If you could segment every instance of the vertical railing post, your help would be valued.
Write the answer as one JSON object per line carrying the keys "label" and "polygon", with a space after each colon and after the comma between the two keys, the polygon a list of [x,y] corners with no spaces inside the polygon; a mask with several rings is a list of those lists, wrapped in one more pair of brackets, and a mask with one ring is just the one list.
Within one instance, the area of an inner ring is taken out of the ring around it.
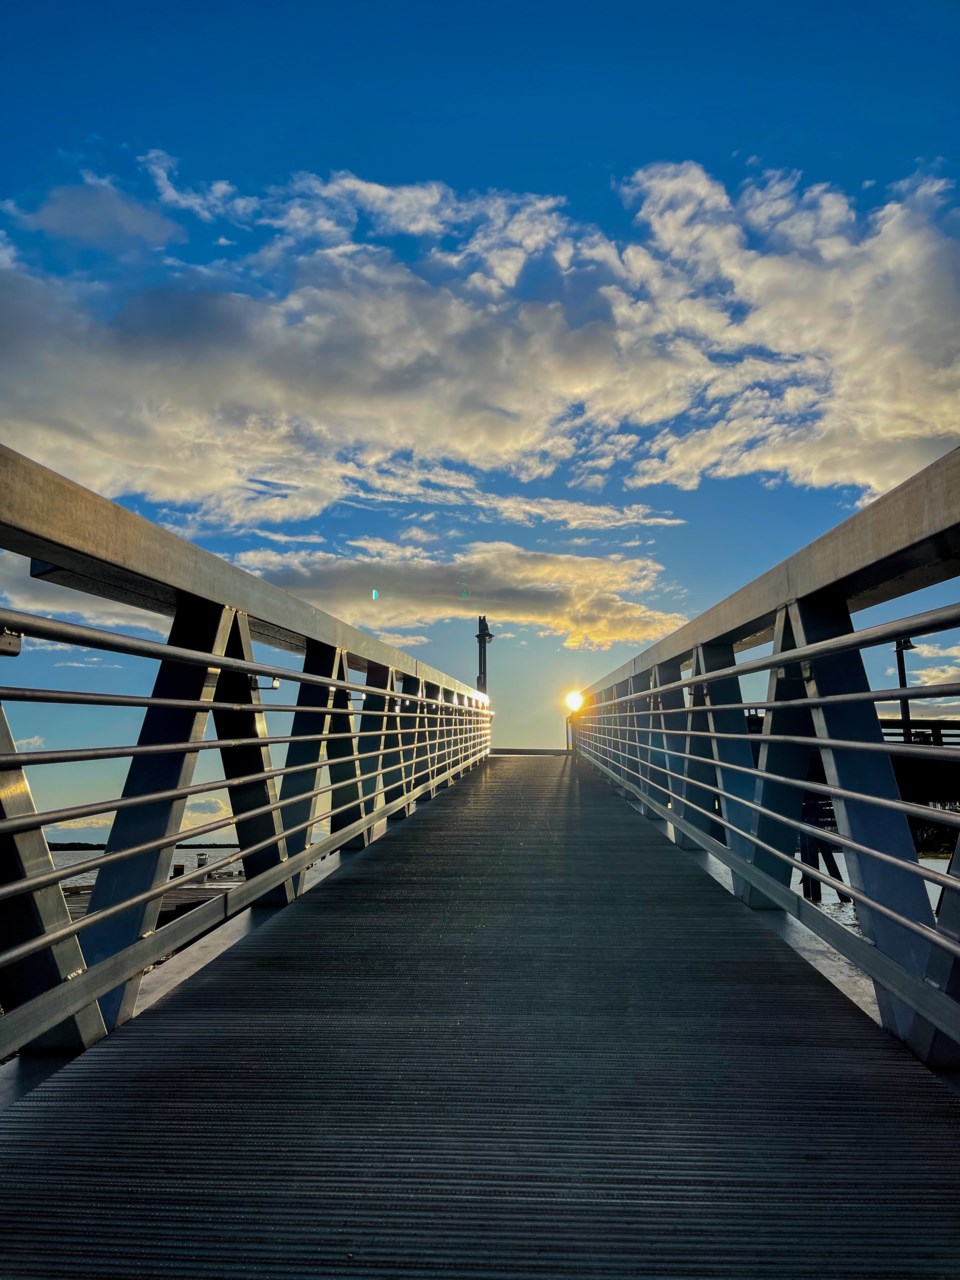
{"label": "vertical railing post", "polygon": [[[425,683],[417,677],[415,691],[412,686],[403,685],[409,696],[415,694],[412,713],[409,739],[412,743],[407,756],[408,782],[407,789],[411,790],[430,782],[429,768],[428,719],[428,707],[422,700],[425,694]],[[414,805],[431,797],[428,789]]]}
{"label": "vertical railing post", "polygon": [[[328,732],[332,735],[326,745],[326,760],[330,788],[330,822],[332,835],[362,820],[365,811],[362,798],[360,766],[357,759],[359,734],[350,692],[343,687],[333,688]],[[352,683],[346,652],[340,650],[334,678],[341,684]],[[365,848],[368,842],[368,833],[364,831],[345,842],[340,848],[343,852]]]}
{"label": "vertical railing post", "polygon": [[641,785],[640,772],[640,736],[638,730],[638,700],[632,696],[637,690],[638,681],[636,676],[632,676],[626,683],[625,692],[629,700],[624,703],[624,719],[625,723],[624,744],[626,779],[634,789]]}
{"label": "vertical railing post", "polygon": [[[329,809],[331,805],[329,794],[321,798],[311,794],[318,788],[325,755],[325,743],[317,736],[330,732],[331,712],[335,697],[334,690],[327,686],[301,682],[298,690],[297,703],[298,709],[293,718],[291,733],[296,739],[288,745],[285,768],[297,768],[299,772],[283,775],[280,790],[280,800],[284,802],[299,796],[303,797],[300,801],[284,805],[280,811],[288,856],[293,857],[307,848],[311,838],[311,828],[291,831],[318,813],[318,799],[327,800],[321,808]],[[334,680],[343,665],[343,651],[322,642],[307,640],[302,673]],[[294,877],[294,891],[298,896],[302,891],[306,874],[305,869]]]}
{"label": "vertical railing post", "polygon": [[[401,737],[403,748],[405,779],[405,790],[409,793],[429,780],[426,771],[427,752],[425,707],[421,700],[424,690],[424,682],[417,676],[404,675],[400,686],[410,701],[411,708],[401,722]],[[412,801],[405,811],[409,814],[415,810],[418,801]]]}
{"label": "vertical railing post", "polygon": [[[368,819],[385,804],[382,792],[386,754],[396,735],[388,730],[388,722],[392,714],[393,700],[393,672],[391,668],[371,662],[367,667],[366,686],[369,691],[365,692],[360,720],[358,746],[360,757],[360,772],[365,815]],[[376,839],[381,831],[371,828],[368,840]]]}
{"label": "vertical railing post", "polygon": [[[86,967],[79,940],[75,935],[20,961],[0,968],[0,1009],[7,1011],[80,974]],[[0,900],[0,935],[6,948],[33,940],[70,923],[70,913],[60,883],[16,897]],[[0,883],[6,884],[54,871],[54,861],[42,829],[38,828],[0,835]],[[22,1048],[21,1053],[51,1054],[80,1052],[107,1033],[98,1005],[91,1004]],[[0,818],[7,819],[33,816],[36,812],[29,784],[22,768],[10,768],[0,771]],[[0,752],[11,755],[17,751],[4,710],[0,704]]]}
{"label": "vertical railing post", "polygon": [[[385,801],[389,804],[409,794],[413,787],[412,777],[416,730],[419,718],[419,708],[416,698],[420,690],[420,681],[415,675],[401,674],[399,695],[396,699],[395,727],[386,744],[390,750],[389,760],[385,757],[384,784],[386,788]],[[392,815],[392,820],[402,820],[414,811],[415,802],[410,801]]]}
{"label": "vertical railing post", "polygon": [[650,703],[650,750],[648,774],[651,798],[663,806],[668,806],[670,798],[670,780],[664,771],[668,767],[664,729],[663,702],[663,695],[659,693],[659,668],[655,665],[649,672],[651,694]]}
{"label": "vertical railing post", "polygon": [[[940,948],[933,947],[926,980],[956,1000],[960,1000],[960,961]],[[937,931],[955,942],[960,942],[960,888],[941,889],[937,922]],[[956,1068],[960,1054],[960,1044],[937,1031],[931,1039],[927,1059],[930,1065]],[[958,836],[948,868],[948,874],[956,878],[960,887],[960,835]]]}
{"label": "vertical railing post", "polygon": [[[684,719],[686,730],[684,741],[686,756],[682,763],[683,783],[681,814],[692,827],[708,836],[715,835],[715,820],[712,816],[715,810],[717,775],[713,745],[708,737],[709,725],[706,708],[707,697],[704,685],[696,684],[688,687],[689,706]],[[701,650],[697,649],[692,656],[692,677],[703,674]]]}
{"label": "vertical railing post", "polygon": [[437,701],[440,697],[440,685],[430,682],[424,682],[423,693],[429,701],[424,707],[424,722],[425,740],[429,770],[428,776],[432,786],[422,799],[433,798],[437,791],[436,780],[438,774],[439,758],[440,708]]}
{"label": "vertical railing post", "polygon": [[[705,722],[719,786],[724,793],[718,797],[723,823],[736,827],[739,831],[731,831],[725,826],[727,847],[748,862],[755,863],[756,847],[751,834],[754,812],[743,801],[753,801],[756,781],[752,772],[746,773],[741,769],[754,770],[752,743],[745,739],[748,729],[742,702],[742,692],[738,676],[730,676],[708,682],[704,690]],[[732,643],[724,641],[699,646],[697,652],[698,669],[705,675],[735,666],[735,655]],[[776,904],[752,889],[742,877],[734,875],[734,892],[755,908],[773,908]],[[728,737],[715,735],[741,735]]]}
{"label": "vertical railing post", "polygon": [[[684,690],[680,689],[668,689],[659,694],[659,719],[662,736],[665,766],[672,772],[662,774],[663,782],[668,787],[671,810],[679,817],[690,819],[684,808],[685,791],[683,754],[687,745]],[[680,658],[657,664],[654,670],[655,687],[660,688],[680,681],[682,673]],[[693,848],[698,847],[691,837],[679,828],[671,824],[673,841],[681,848]],[[666,798],[660,794],[661,803],[666,803]]]}
{"label": "vertical railing post", "polygon": [[[273,769],[269,744],[253,744],[222,747],[220,752],[226,785],[234,817],[240,849],[270,840],[267,846],[241,860],[248,880],[288,859],[279,810],[275,809],[247,818],[247,812],[277,803],[277,789],[274,777],[238,784],[232,780]],[[242,709],[214,710],[213,715],[217,736],[222,739],[264,739],[267,735],[257,678],[244,672],[226,669],[221,672],[217,686],[217,701],[237,703]],[[247,615],[237,612],[227,646],[227,655],[250,663],[254,657]],[[293,899],[295,889],[289,880],[259,898],[258,906],[284,905]]]}
{"label": "vertical railing post", "polygon": [[[110,907],[165,883],[169,878],[177,837],[181,829],[187,799],[154,801],[117,812],[105,847],[108,853],[168,836],[171,844],[100,868],[91,894],[88,914]],[[211,656],[211,665],[189,665],[172,661],[161,661],[153,686],[154,697],[208,703],[214,699],[219,673],[215,658],[224,655],[236,615],[233,609],[191,596],[180,595],[169,636],[170,646],[193,649]],[[160,913],[160,897],[92,924],[84,932],[83,951],[90,966],[121,951],[155,928]],[[159,755],[132,757],[122,794],[125,798],[189,786],[195,774],[198,755],[195,751],[174,751]],[[145,712],[138,741],[141,746],[201,741],[209,713],[204,710],[152,706]],[[107,994],[99,1002],[108,1031],[133,1016],[141,980],[138,976]]]}
{"label": "vertical railing post", "polygon": [[613,744],[615,751],[616,769],[622,781],[627,782],[631,781],[628,771],[629,764],[628,745],[629,704],[623,701],[629,692],[630,684],[628,679],[614,685],[614,696],[617,700],[614,707],[615,740]]}
{"label": "vertical railing post", "polygon": [[[930,928],[936,925],[924,882],[894,865],[846,850],[845,859],[851,883],[882,904]],[[834,809],[839,833],[859,843],[892,854],[905,863],[918,862],[906,816],[867,803],[834,797]],[[899,789],[889,755],[834,748],[820,743],[820,754],[828,784],[880,798],[900,800]],[[894,922],[859,905],[858,917],[864,936],[909,972],[925,978],[930,959],[930,944]],[[882,735],[875,705],[866,701],[811,706],[814,728],[818,739],[830,738],[880,744]],[[788,606],[797,645],[806,646],[854,631],[846,604],[839,598],[809,597]],[[869,690],[861,652],[851,650],[802,664],[806,690],[810,698]],[[906,1041],[922,1059],[930,1053],[935,1030],[909,1007],[875,983],[883,1025]]]}
{"label": "vertical railing post", "polygon": [[[644,795],[655,800],[661,799],[658,795],[653,793],[650,785],[653,757],[653,728],[652,699],[649,694],[652,673],[648,670],[635,675],[631,681],[633,693],[644,695],[634,700],[637,747],[637,767],[639,775],[638,785]],[[643,816],[653,820],[657,815],[641,800],[641,811]]]}
{"label": "vertical railing post", "polygon": [[438,725],[437,770],[437,790],[449,786],[449,781],[442,778],[448,769],[451,756],[452,737],[451,692],[440,686],[439,690]]}
{"label": "vertical railing post", "polygon": [[[771,780],[768,774],[807,780],[811,762],[814,729],[801,672],[797,663],[772,667],[768,678],[767,701],[791,704],[766,710],[758,746],[757,777],[753,783],[753,802],[787,819],[801,820],[804,791]],[[750,824],[751,836],[790,856],[796,856],[797,831],[766,813],[753,812]],[[754,845],[747,855],[757,868],[784,886],[789,886],[793,872],[791,866]],[[778,610],[774,629],[773,656],[794,649],[794,636],[787,609]],[[735,884],[740,897],[752,908],[768,909],[776,905],[757,888],[735,876]],[[782,736],[811,738],[811,747],[771,740]]]}

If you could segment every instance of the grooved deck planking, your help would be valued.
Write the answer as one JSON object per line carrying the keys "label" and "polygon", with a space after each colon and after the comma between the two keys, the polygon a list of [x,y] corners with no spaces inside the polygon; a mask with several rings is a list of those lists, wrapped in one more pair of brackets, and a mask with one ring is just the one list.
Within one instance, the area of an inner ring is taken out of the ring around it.
{"label": "grooved deck planking", "polygon": [[108,1277],[246,1280],[336,1277],[695,1277],[699,1280],[960,1277],[960,1100],[590,771],[567,758],[493,757],[119,1032],[70,1064],[0,1117],[0,1276],[5,1280]]}

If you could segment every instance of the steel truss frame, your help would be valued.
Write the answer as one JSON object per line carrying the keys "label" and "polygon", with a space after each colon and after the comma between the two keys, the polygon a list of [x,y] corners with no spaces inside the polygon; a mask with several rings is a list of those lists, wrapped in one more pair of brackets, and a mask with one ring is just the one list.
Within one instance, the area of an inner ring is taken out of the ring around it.
{"label": "steel truss frame", "polygon": [[[663,821],[677,846],[705,848],[732,869],[734,891],[752,908],[787,910],[873,978],[883,1025],[929,1064],[960,1066],[960,851],[944,873],[920,865],[908,820],[924,819],[960,833],[960,814],[903,800],[894,769],[894,759],[956,766],[955,799],[960,800],[960,753],[943,734],[942,745],[917,744],[884,730],[876,704],[958,696],[958,682],[912,688],[870,689],[863,651],[901,638],[930,636],[960,625],[960,603],[857,630],[851,613],[865,606],[897,600],[921,587],[957,578],[960,566],[960,451],[953,452],[824,537],[593,685],[568,727],[575,754],[637,800],[644,816]],[[804,795],[831,801],[837,829],[825,839],[843,851],[849,883],[799,857],[799,838],[824,839],[824,830],[803,819]],[[854,900],[860,933],[845,928],[790,887],[795,871]],[[740,679],[759,672],[768,675],[764,701],[744,700]],[[737,663],[737,652],[769,642],[770,653]],[[934,909],[925,882],[939,886],[939,904]],[[762,710],[762,732],[751,732],[752,725]]]}
{"label": "steel truss frame", "polygon": [[[31,556],[33,575],[173,616],[167,643],[11,610],[0,610],[0,629],[30,639],[118,654],[157,664],[151,695],[3,686],[0,701],[0,1060],[14,1052],[72,1053],[87,1047],[133,1016],[144,970],[248,907],[277,909],[303,893],[307,868],[333,853],[359,849],[486,758],[492,713],[487,696],[201,551],[8,450],[0,448],[0,483],[5,491],[0,547]],[[133,709],[143,711],[137,743],[54,750],[16,750],[3,703]],[[121,795],[37,811],[28,780],[39,769],[127,759]],[[112,817],[104,852],[68,866],[56,867],[46,836],[48,827],[102,816]],[[178,840],[214,834],[231,827],[239,848],[170,880]],[[168,891],[240,867],[244,878],[218,883],[222,891],[158,928],[162,901]],[[228,813],[198,825],[184,826],[189,799],[217,792],[228,796]],[[65,882],[96,874],[86,913],[72,921],[64,890]],[[303,654],[300,669],[254,660],[255,640]],[[210,750],[219,757],[223,777],[196,782],[197,763]],[[260,695],[263,677],[295,690],[294,698],[268,704]],[[269,733],[268,716],[293,715],[289,733]],[[280,764],[271,753],[286,748]]]}

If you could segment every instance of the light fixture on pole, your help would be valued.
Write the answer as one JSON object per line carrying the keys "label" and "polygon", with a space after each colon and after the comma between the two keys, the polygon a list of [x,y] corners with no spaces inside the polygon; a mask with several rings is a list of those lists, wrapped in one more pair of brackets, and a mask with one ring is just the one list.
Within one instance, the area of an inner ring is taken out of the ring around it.
{"label": "light fixture on pole", "polygon": [[485,694],[487,690],[487,660],[486,649],[488,644],[492,642],[495,637],[488,627],[486,616],[478,616],[478,632],[476,636],[479,653],[479,671],[477,679],[477,687],[478,691]]}
{"label": "light fixture on pole", "polygon": [[[899,688],[904,689],[908,688],[905,664],[904,653],[915,648],[911,638],[903,637],[896,640],[895,647]],[[904,743],[911,743],[912,735],[909,698],[904,696],[900,698],[900,703],[903,737]]]}

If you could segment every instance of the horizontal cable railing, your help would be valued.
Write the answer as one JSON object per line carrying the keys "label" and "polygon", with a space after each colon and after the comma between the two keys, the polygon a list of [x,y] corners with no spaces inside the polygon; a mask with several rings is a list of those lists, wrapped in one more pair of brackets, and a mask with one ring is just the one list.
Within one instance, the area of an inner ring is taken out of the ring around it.
{"label": "horizontal cable railing", "polygon": [[[923,686],[904,681],[903,652],[960,626],[960,604],[953,603],[857,629],[851,620],[854,608],[891,602],[922,587],[954,580],[960,567],[960,456],[956,452],[840,526],[837,530],[590,687],[568,725],[576,754],[637,801],[642,814],[662,822],[678,846],[704,848],[731,868],[736,891],[751,907],[786,909],[874,978],[883,1023],[927,1061],[953,1066],[960,1064],[960,724],[942,713],[960,694],[955,668],[925,673]],[[897,650],[900,680],[895,687],[872,688],[867,662],[871,652],[888,643]],[[742,681],[767,679],[766,697],[746,697]],[[825,887],[850,907],[825,910],[820,898]]]}
{"label": "horizontal cable railing", "polygon": [[[142,973],[249,906],[281,907],[303,892],[309,867],[335,853],[358,849],[486,758],[490,745],[491,708],[485,695],[249,576],[3,449],[0,470],[29,480],[31,493],[8,511],[0,530],[0,547],[34,556],[33,577],[77,589],[173,616],[168,642],[25,611],[0,610],[9,675],[29,660],[31,679],[0,686],[0,1058],[19,1052],[75,1051],[90,1044],[134,1014]],[[98,689],[44,687],[43,654],[62,655],[62,666],[80,666],[109,687]],[[77,528],[51,528],[46,514],[66,492],[78,517]],[[140,690],[124,693],[89,653],[110,654],[121,661],[123,689],[138,679]],[[101,844],[79,847],[86,831],[102,832]],[[139,721],[138,733],[110,730],[118,715],[123,726]],[[264,661],[254,643],[271,645],[278,659]],[[101,525],[112,535],[99,544],[91,527]],[[206,597],[186,589],[186,583],[205,585]],[[169,579],[148,576],[167,565]]]}

